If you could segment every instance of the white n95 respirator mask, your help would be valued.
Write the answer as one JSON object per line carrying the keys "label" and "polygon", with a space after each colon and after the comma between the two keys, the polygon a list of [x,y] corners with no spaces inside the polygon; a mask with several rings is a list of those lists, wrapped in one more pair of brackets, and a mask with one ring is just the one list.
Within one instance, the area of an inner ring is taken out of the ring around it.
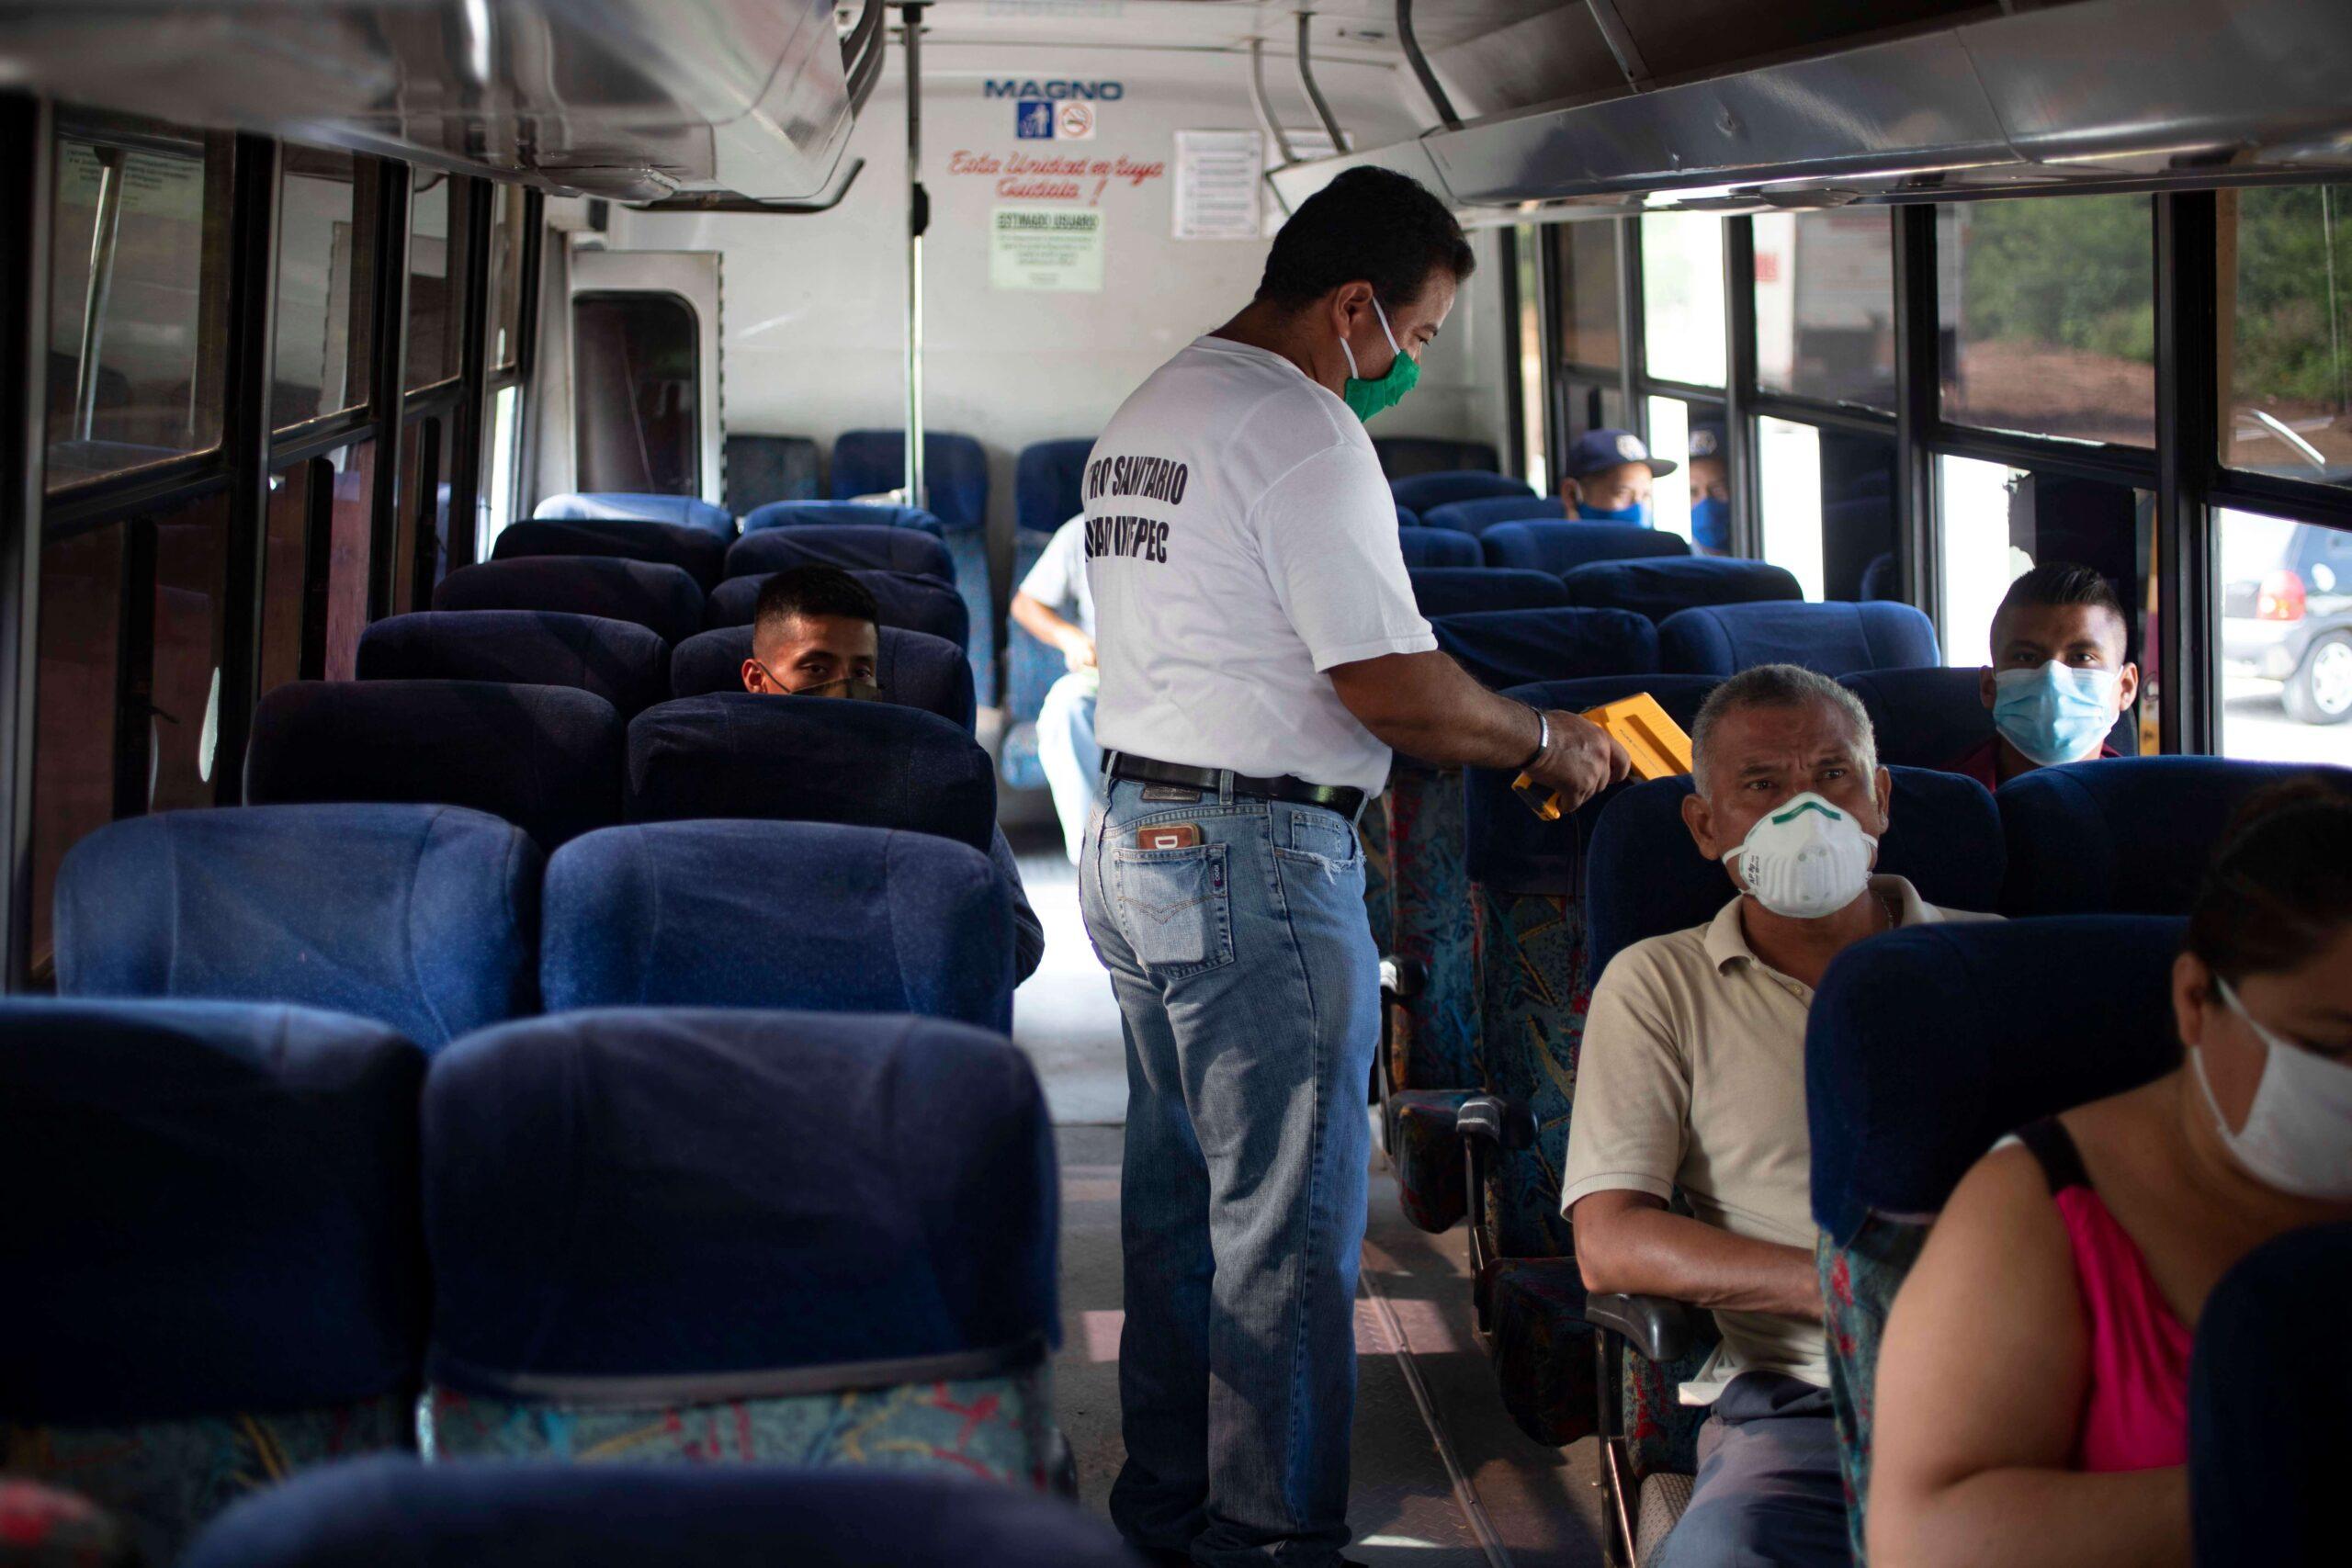
{"label": "white n95 respirator mask", "polygon": [[1865,890],[1876,839],[1863,830],[1852,815],[1812,791],[1797,795],[1758,821],[1739,846],[1724,855],[1751,895],[1767,909],[1788,919],[1821,919],[1849,905]]}
{"label": "white n95 respirator mask", "polygon": [[2244,1126],[2233,1133],[2214,1099],[2199,1049],[2190,1050],[2193,1071],[2222,1141],[2237,1162],[2260,1182],[2280,1192],[2330,1202],[2352,1201],[2352,1066],[2301,1048],[2251,1017],[2228,984],[2216,975],[2213,987],[2224,1005],[2245,1021],[2267,1050],[2262,1075]]}

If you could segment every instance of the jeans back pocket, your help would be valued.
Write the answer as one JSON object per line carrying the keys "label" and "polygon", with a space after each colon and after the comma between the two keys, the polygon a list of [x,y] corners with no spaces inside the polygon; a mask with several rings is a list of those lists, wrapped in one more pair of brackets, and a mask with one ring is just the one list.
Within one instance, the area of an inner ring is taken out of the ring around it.
{"label": "jeans back pocket", "polygon": [[1164,980],[1180,978],[1228,963],[1233,957],[1227,843],[1211,842],[1170,850],[1121,849],[1114,852],[1114,886],[1118,927],[1147,973]]}

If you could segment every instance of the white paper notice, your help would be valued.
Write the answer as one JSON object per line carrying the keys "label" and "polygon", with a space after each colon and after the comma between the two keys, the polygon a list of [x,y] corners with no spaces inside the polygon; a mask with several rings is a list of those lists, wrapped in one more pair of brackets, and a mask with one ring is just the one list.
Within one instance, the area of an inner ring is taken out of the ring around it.
{"label": "white paper notice", "polygon": [[1100,210],[1055,206],[1004,206],[992,209],[989,286],[1000,290],[1100,291],[1103,285],[1103,215]]}
{"label": "white paper notice", "polygon": [[1181,130],[1175,133],[1175,186],[1172,208],[1175,240],[1255,240],[1261,238],[1261,182],[1264,167],[1261,134],[1256,131]]}

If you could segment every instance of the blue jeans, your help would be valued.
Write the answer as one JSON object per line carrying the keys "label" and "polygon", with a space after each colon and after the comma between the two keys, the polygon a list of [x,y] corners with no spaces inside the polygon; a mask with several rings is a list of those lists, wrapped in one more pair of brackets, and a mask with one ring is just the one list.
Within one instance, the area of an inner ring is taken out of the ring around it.
{"label": "blue jeans", "polygon": [[1043,700],[1035,724],[1038,760],[1064,831],[1068,854],[1073,865],[1079,863],[1091,813],[1101,795],[1102,752],[1095,738],[1096,682],[1091,673],[1065,675],[1055,682]]}
{"label": "blue jeans", "polygon": [[[1363,868],[1352,823],[1331,810],[1204,792],[1196,804],[1124,780],[1112,785],[1089,830],[1080,874],[1083,914],[1121,1007],[1130,1089],[1121,1197],[1125,1307],[1119,1379],[1126,1460],[1110,1498],[1114,1522],[1140,1547],[1189,1553],[1201,1568],[1252,1563],[1329,1564],[1347,1541],[1350,1437],[1355,1390],[1353,1306],[1367,1200],[1366,1084],[1377,1035],[1377,960],[1363,914]],[[1137,849],[1139,825],[1196,822],[1204,841],[1194,848]]]}
{"label": "blue jeans", "polygon": [[1830,1393],[1780,1373],[1754,1370],[1725,1384],[1699,1436],[1699,1470],[1690,1506],[1659,1549],[1652,1568],[1842,1568],[1851,1561]]}

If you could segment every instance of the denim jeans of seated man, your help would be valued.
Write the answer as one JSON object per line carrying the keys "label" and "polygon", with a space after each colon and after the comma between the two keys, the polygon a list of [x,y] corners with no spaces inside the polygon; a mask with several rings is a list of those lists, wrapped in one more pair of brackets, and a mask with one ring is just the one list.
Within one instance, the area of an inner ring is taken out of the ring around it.
{"label": "denim jeans of seated man", "polygon": [[1099,676],[1092,669],[1065,674],[1047,690],[1035,722],[1038,761],[1046,775],[1055,808],[1064,832],[1069,857],[1074,865],[1080,860],[1086,829],[1101,795],[1102,753],[1094,734]]}
{"label": "denim jeans of seated man", "polygon": [[[1377,960],[1363,912],[1363,866],[1352,823],[1331,810],[1203,791],[1197,805],[1167,796],[1184,793],[1122,780],[1091,823],[1080,875],[1083,916],[1122,1009],[1129,1085],[1121,1214],[1125,1311],[1119,1374],[1126,1461],[1111,1494],[1112,1518],[1129,1540],[1148,1549],[1189,1552],[1202,1568],[1254,1563],[1327,1564],[1344,1545],[1355,1371],[1353,1306],[1367,1200],[1366,1084],[1377,1035]],[[1142,850],[1139,826],[1197,823],[1198,846]]]}

